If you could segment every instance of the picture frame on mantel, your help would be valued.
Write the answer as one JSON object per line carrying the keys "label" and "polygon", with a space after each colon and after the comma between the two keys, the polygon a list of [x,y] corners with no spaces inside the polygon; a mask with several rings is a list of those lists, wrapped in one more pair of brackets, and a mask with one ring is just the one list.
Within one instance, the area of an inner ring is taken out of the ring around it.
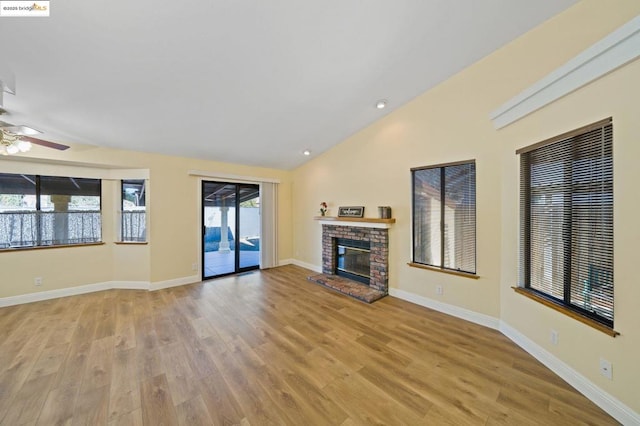
{"label": "picture frame on mantel", "polygon": [[342,217],[363,218],[364,216],[364,206],[348,206],[342,207],[342,206],[338,208],[338,217]]}

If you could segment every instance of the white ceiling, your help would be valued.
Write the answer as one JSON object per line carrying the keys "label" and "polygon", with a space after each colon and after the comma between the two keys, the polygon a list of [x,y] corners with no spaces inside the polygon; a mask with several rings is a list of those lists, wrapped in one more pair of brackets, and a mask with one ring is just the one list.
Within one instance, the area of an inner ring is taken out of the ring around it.
{"label": "white ceiling", "polygon": [[[43,139],[177,155],[292,170],[310,158],[300,154],[307,148],[317,155],[576,2],[572,0],[355,0],[314,1],[286,0],[183,0],[168,2],[109,0],[52,0],[50,18],[0,18],[0,61],[15,73],[17,96],[5,95],[4,106],[12,114],[1,119],[18,124],[26,124],[44,131]],[[388,109],[376,110],[375,101],[388,99]]]}

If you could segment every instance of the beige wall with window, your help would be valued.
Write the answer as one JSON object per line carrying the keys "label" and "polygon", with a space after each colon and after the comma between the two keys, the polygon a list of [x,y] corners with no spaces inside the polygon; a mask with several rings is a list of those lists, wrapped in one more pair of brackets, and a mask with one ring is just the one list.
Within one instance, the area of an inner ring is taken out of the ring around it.
{"label": "beige wall with window", "polygon": [[[102,198],[102,232],[105,245],[95,246],[0,252],[0,298],[112,281],[157,283],[197,276],[198,272],[192,270],[192,263],[200,263],[200,212],[199,207],[200,187],[198,178],[189,174],[189,169],[280,180],[279,193],[278,253],[281,260],[292,258],[291,209],[291,172],[210,161],[85,146],[72,145],[72,149],[62,152],[36,147],[26,156],[17,161],[18,157],[0,159],[0,172],[13,173],[25,173],[29,171],[45,175],[88,177],[108,177],[103,181]],[[145,169],[149,176],[147,207],[148,245],[113,245],[118,239],[118,212],[120,208],[120,181],[109,176],[140,177],[134,171]],[[43,277],[43,287],[34,287],[34,277]]]}
{"label": "beige wall with window", "polygon": [[[494,129],[488,115],[505,102],[640,13],[640,2],[632,0],[609,2],[585,0],[363,130],[336,147],[294,171],[293,204],[298,214],[294,219],[294,254],[302,263],[321,265],[321,226],[311,218],[317,214],[321,200],[329,203],[332,216],[340,205],[364,205],[366,216],[376,217],[378,205],[390,205],[397,222],[390,231],[390,287],[499,319],[635,410],[640,413],[637,385],[640,381],[637,357],[640,352],[640,311],[636,308],[640,295],[640,287],[636,283],[636,247],[640,241],[640,231],[635,222],[640,203],[637,192],[640,170],[634,163],[640,156],[640,60],[628,65],[501,130]],[[622,335],[613,338],[514,292],[511,287],[517,285],[519,214],[518,159],[516,149],[611,116],[614,120],[615,260],[615,327]],[[476,159],[477,187],[477,280],[408,267],[411,259],[411,195],[410,168],[471,159]],[[600,356],[613,362],[614,380],[610,381],[599,375],[598,364]],[[551,346],[548,338],[552,329],[559,331],[559,345]],[[443,285],[444,295],[436,295],[437,285]]]}

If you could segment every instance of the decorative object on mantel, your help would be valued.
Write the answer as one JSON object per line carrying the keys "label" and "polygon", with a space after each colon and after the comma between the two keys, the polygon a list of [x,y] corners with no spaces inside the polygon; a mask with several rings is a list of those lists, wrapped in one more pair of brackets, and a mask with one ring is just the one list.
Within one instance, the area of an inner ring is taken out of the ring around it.
{"label": "decorative object on mantel", "polygon": [[338,217],[349,217],[360,218],[364,217],[364,206],[351,206],[347,207],[339,207],[338,212]]}
{"label": "decorative object on mantel", "polygon": [[380,206],[378,207],[379,217],[382,219],[390,219],[392,216],[391,211],[391,207],[387,206]]}
{"label": "decorative object on mantel", "polygon": [[328,207],[327,203],[323,201],[323,202],[320,203],[320,210],[321,216],[325,216],[328,209]]}

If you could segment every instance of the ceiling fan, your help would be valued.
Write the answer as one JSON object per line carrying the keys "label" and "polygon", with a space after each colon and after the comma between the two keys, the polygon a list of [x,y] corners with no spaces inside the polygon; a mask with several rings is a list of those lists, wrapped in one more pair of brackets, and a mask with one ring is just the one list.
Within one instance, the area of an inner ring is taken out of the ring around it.
{"label": "ceiling fan", "polygon": [[15,125],[0,121],[0,155],[12,155],[21,152],[28,152],[31,148],[32,144],[34,144],[49,148],[60,150],[67,150],[69,146],[32,137],[42,132],[24,125]]}

